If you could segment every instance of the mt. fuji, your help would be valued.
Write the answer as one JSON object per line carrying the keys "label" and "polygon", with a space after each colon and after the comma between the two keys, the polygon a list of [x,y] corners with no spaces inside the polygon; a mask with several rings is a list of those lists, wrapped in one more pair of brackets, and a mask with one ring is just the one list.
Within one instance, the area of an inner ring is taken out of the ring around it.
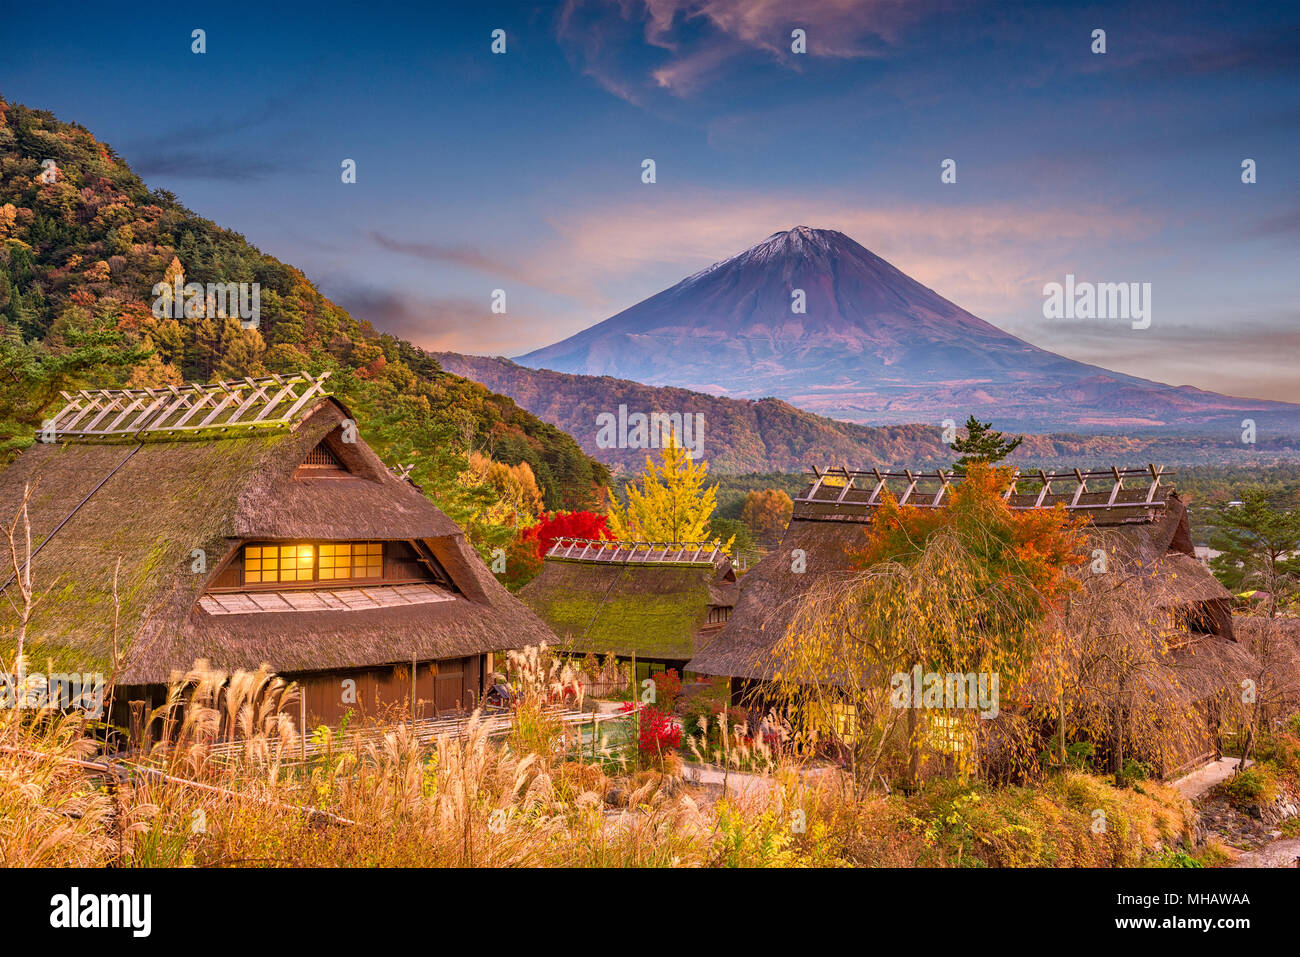
{"label": "mt. fuji", "polygon": [[[969,313],[912,279],[841,232],[800,226],[774,235],[747,251],[712,266],[574,336],[516,359],[521,365],[579,374],[612,376],[652,385],[673,385],[740,399],[774,396],[811,411],[842,420],[879,424],[938,421],[974,414],[1008,427],[1036,430],[1224,432],[1239,428],[1243,413],[1289,433],[1300,433],[1300,405],[1219,395],[1186,386],[1175,387],[1072,360],[1030,344]],[[804,311],[797,311],[801,289]]]}

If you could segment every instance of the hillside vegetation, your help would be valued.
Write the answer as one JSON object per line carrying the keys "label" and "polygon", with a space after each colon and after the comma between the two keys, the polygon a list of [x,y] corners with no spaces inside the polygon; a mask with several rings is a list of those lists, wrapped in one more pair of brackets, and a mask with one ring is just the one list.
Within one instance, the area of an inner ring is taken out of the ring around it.
{"label": "hillside vegetation", "polygon": [[[0,465],[32,441],[35,427],[58,407],[60,389],[143,387],[301,371],[333,373],[329,385],[357,414],[362,435],[389,464],[416,463],[411,476],[482,545],[505,538],[484,516],[501,512],[498,490],[467,475],[469,454],[477,452],[507,465],[528,464],[549,508],[585,507],[602,500],[608,469],[584,455],[568,435],[478,384],[444,371],[435,359],[409,342],[377,332],[324,297],[300,271],[254,248],[242,236],[191,213],[166,190],[150,190],[115,153],[83,127],[0,99]],[[179,276],[187,283],[260,283],[260,321],[254,329],[214,312],[194,318],[159,318],[153,314],[154,285]]]}

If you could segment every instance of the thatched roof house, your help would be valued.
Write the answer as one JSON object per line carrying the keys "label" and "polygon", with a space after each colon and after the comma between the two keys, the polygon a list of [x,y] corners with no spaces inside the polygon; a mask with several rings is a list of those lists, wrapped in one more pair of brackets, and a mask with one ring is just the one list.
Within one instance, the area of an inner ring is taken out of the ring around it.
{"label": "thatched roof house", "polygon": [[[793,516],[780,545],[742,578],[738,601],[725,627],[687,664],[693,671],[751,681],[770,681],[775,670],[774,649],[792,621],[801,598],[809,589],[851,577],[855,570],[847,549],[859,543],[884,490],[888,488],[902,504],[931,508],[941,507],[960,474],[838,470],[814,473],[814,480],[795,502]],[[1230,657],[1235,649],[1224,646],[1233,640],[1230,594],[1195,557],[1185,506],[1157,468],[1016,475],[1019,482],[1034,481],[1041,487],[1033,492],[1017,493],[1014,484],[1005,497],[1013,509],[1047,508],[1061,502],[1069,511],[1087,516],[1089,547],[1105,550],[1110,570],[1146,583],[1150,600],[1169,613],[1171,644],[1185,649],[1184,658]]]}
{"label": "thatched roof house", "polygon": [[[104,673],[158,703],[158,688],[202,659],[222,670],[270,668],[305,681],[314,715],[327,721],[347,710],[336,700],[343,675],[354,678],[361,693],[358,709],[410,695],[410,662],[417,661],[418,696],[432,709],[472,704],[481,692],[486,653],[554,639],[554,634],[495,580],[455,525],[410,482],[393,474],[358,435],[348,408],[325,392],[322,377],[303,374],[176,388],[83,392],[71,397],[37,442],[0,474],[0,508],[11,522],[28,487],[33,544],[32,579],[37,593],[50,589],[28,626],[28,657],[55,670]],[[1,646],[12,655],[14,613],[9,600],[0,605]],[[16,602],[12,568],[6,569],[6,597]]]}
{"label": "thatched roof house", "polygon": [[542,572],[519,592],[519,597],[561,638],[561,647],[576,653],[612,654],[681,666],[723,627],[736,600],[736,575],[722,549],[710,544],[623,542],[560,539],[548,551]]}

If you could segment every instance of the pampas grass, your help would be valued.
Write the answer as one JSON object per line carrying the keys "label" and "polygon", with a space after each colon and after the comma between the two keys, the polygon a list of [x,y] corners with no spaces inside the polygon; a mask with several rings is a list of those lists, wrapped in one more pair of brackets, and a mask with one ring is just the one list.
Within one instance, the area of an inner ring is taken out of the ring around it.
{"label": "pampas grass", "polygon": [[[375,734],[338,737],[325,728],[315,732],[325,747],[307,763],[298,760],[297,688],[266,672],[223,674],[199,665],[177,681],[166,703],[152,714],[160,741],[133,761],[105,758],[80,717],[0,711],[0,866],[333,866],[608,867],[1087,864],[1133,863],[1186,831],[1186,808],[1173,793],[1153,785],[1140,797],[1092,776],[1072,774],[1036,789],[945,786],[914,797],[857,795],[846,775],[832,768],[815,774],[728,726],[708,755],[700,739],[692,750],[730,778],[726,794],[656,771],[637,773],[583,763],[566,754],[555,730],[542,721],[500,743],[476,713],[460,734],[421,744],[404,723]],[[524,704],[542,705],[566,680],[563,667],[540,651],[511,662]],[[1114,829],[1100,841],[1089,831],[1090,810],[1105,807]]]}

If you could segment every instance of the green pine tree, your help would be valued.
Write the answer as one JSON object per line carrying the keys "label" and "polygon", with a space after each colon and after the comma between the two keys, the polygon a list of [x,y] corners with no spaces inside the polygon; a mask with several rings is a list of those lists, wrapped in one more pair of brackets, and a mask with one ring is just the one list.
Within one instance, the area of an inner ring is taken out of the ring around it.
{"label": "green pine tree", "polygon": [[1008,439],[1002,432],[991,430],[991,423],[981,423],[972,414],[966,423],[967,437],[958,439],[950,445],[951,450],[960,453],[961,457],[953,465],[959,471],[965,471],[966,467],[974,463],[994,464],[1004,459],[1023,442],[1023,435]]}
{"label": "green pine tree", "polygon": [[1300,589],[1300,510],[1274,508],[1266,489],[1251,486],[1242,492],[1240,505],[1220,505],[1215,516],[1216,529],[1210,538],[1210,547],[1222,553],[1211,560],[1211,568],[1227,588],[1235,593],[1253,589],[1268,593],[1267,611],[1270,618],[1293,601]]}

